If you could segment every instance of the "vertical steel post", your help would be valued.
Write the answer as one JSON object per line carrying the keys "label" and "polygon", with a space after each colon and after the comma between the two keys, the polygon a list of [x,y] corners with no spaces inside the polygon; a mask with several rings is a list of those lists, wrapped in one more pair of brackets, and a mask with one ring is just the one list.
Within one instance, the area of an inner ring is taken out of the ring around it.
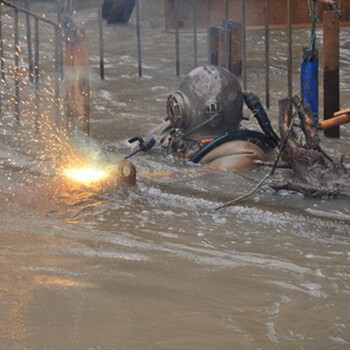
{"label": "vertical steel post", "polygon": [[35,92],[35,109],[36,113],[35,120],[36,129],[38,132],[39,126],[40,107],[40,103],[39,88],[40,90],[39,81],[39,19],[35,17],[34,34],[34,70]]}
{"label": "vertical steel post", "polygon": [[[31,34],[30,17],[28,13],[25,14],[26,20],[27,42],[28,58],[28,65],[30,81],[33,81],[33,60],[32,49]],[[25,8],[30,11],[29,0],[25,0]]]}
{"label": "vertical steel post", "polygon": [[103,81],[105,78],[104,56],[104,42],[103,27],[102,14],[102,10],[103,0],[99,0],[98,3],[98,13],[99,33],[99,45],[100,65],[100,76]]}
{"label": "vertical steel post", "polygon": [[59,53],[59,36],[60,31],[58,30],[61,29],[57,26],[55,26],[55,99],[56,119],[56,126],[60,126],[60,101],[59,103],[60,91],[59,78],[60,74]]}
{"label": "vertical steel post", "polygon": [[247,63],[246,65],[247,60],[247,56],[246,33],[246,5],[245,0],[241,0],[241,13],[243,30],[242,45],[242,59],[243,85],[243,89],[246,90],[247,88],[247,67],[246,69]]}
{"label": "vertical steel post", "polygon": [[180,76],[180,47],[179,28],[179,0],[175,0],[175,41],[176,61],[176,76]]}
{"label": "vertical steel post", "polygon": [[[339,19],[334,11],[324,11],[323,22],[324,20],[324,119],[326,120],[332,118],[334,113],[338,111],[340,106],[340,56],[339,52],[340,50],[340,38]],[[326,137],[340,138],[340,128],[338,126],[324,131]]]}
{"label": "vertical steel post", "polygon": [[5,78],[4,65],[4,56],[3,45],[2,26],[2,3],[0,3],[0,71],[1,69],[0,76],[0,118],[2,115],[2,86],[4,82]]}
{"label": "vertical steel post", "polygon": [[18,123],[20,120],[20,82],[19,61],[20,50],[19,43],[19,21],[18,17],[19,13],[17,8],[15,8],[14,11],[14,44],[15,54],[14,58],[15,66],[15,117]]}
{"label": "vertical steel post", "polygon": [[193,33],[194,43],[193,41],[194,49],[194,67],[197,67],[198,65],[198,41],[197,34],[198,16],[197,12],[198,10],[198,0],[193,0]]}
{"label": "vertical steel post", "polygon": [[208,61],[210,64],[211,54],[210,45],[211,39],[210,39],[211,17],[211,0],[207,0],[207,39],[208,57]]}
{"label": "vertical steel post", "polygon": [[138,76],[141,77],[142,77],[142,56],[141,37],[141,32],[140,13],[140,0],[136,0],[136,19],[137,43],[138,63]]}
{"label": "vertical steel post", "polygon": [[287,61],[288,68],[287,66],[288,72],[288,95],[289,99],[291,99],[293,94],[293,74],[292,53],[292,25],[291,0],[287,0],[287,18],[288,28],[287,32],[288,52],[288,63]]}
{"label": "vertical steel post", "polygon": [[60,59],[59,63],[60,67],[60,80],[62,81],[64,78],[64,68],[63,53],[63,49],[62,30],[62,6],[60,6],[61,0],[57,0],[57,19],[60,26],[59,33],[59,55]]}
{"label": "vertical steel post", "polygon": [[265,9],[266,13],[265,20],[265,96],[265,103],[267,108],[270,108],[270,1],[266,0]]}

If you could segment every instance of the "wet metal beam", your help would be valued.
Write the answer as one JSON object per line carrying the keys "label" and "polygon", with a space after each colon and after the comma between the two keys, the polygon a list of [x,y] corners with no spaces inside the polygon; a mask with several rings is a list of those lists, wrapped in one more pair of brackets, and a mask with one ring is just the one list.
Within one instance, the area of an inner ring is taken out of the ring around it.
{"label": "wet metal beam", "polygon": [[98,3],[98,13],[99,33],[99,45],[100,65],[100,77],[103,81],[105,79],[105,75],[104,58],[104,40],[103,29],[102,12],[103,0],[99,0]]}
{"label": "wet metal beam", "polygon": [[270,5],[270,1],[266,0],[266,5],[265,30],[265,103],[267,108],[270,108],[270,55]]}
{"label": "wet metal beam", "polygon": [[179,0],[175,0],[175,42],[176,68],[176,76],[180,76],[180,47],[179,28]]}
{"label": "wet metal beam", "polygon": [[[26,27],[27,35],[26,33],[27,39],[28,61],[28,67],[30,80],[33,81],[33,60],[32,49],[31,34],[30,17],[28,13],[25,14],[26,22]],[[29,9],[29,0],[25,0],[25,7],[28,11]]]}
{"label": "wet metal beam", "polygon": [[34,70],[35,92],[35,112],[36,110],[35,119],[35,123],[36,129],[38,132],[39,127],[40,105],[40,97],[39,92],[40,88],[39,81],[39,21],[36,17],[35,19],[34,26]]}
{"label": "wet metal beam", "polygon": [[60,86],[59,82],[60,76],[60,66],[59,61],[60,63],[59,47],[60,33],[60,29],[59,27],[55,27],[55,78],[54,82],[55,86],[55,99],[56,119],[56,126],[60,126],[60,98],[59,100],[60,94]]}
{"label": "wet metal beam", "polygon": [[193,3],[193,33],[194,43],[193,41],[194,49],[194,67],[197,67],[198,65],[198,37],[197,32],[198,14],[198,0],[194,0]]}
{"label": "wet metal beam", "polygon": [[136,0],[136,25],[137,43],[138,63],[138,76],[141,77],[142,77],[142,55],[141,38],[141,34],[140,7],[140,0]]}
{"label": "wet metal beam", "polygon": [[212,0],[207,0],[207,38],[208,56],[208,62],[210,63],[211,52],[210,47],[210,41],[211,19],[211,14]]}
{"label": "wet metal beam", "polygon": [[15,53],[14,51],[15,57],[14,55],[15,67],[15,117],[18,123],[20,120],[20,82],[19,61],[20,50],[19,43],[19,15],[18,10],[16,7],[14,10],[14,45]]}
{"label": "wet metal beam", "polygon": [[247,88],[247,70],[246,65],[247,67],[246,61],[247,63],[246,36],[247,29],[246,26],[246,4],[245,0],[241,0],[241,13],[243,30],[242,43],[242,63],[243,83],[243,87],[245,91]]}
{"label": "wet metal beam", "polygon": [[291,100],[293,93],[293,85],[292,87],[293,82],[293,78],[292,73],[293,73],[292,56],[292,17],[291,0],[287,0],[287,10],[288,28],[287,32],[288,52],[288,60],[287,64],[288,76],[288,96]]}

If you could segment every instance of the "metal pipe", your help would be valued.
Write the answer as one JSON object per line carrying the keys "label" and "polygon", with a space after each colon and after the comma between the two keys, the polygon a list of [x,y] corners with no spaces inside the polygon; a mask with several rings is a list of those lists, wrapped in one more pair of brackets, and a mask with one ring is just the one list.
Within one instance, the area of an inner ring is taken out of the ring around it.
{"label": "metal pipe", "polygon": [[137,42],[138,62],[138,73],[139,77],[142,77],[142,57],[141,38],[141,33],[140,14],[140,5],[139,1],[141,0],[136,0],[136,24],[137,38]]}
{"label": "metal pipe", "polygon": [[15,54],[14,58],[15,64],[15,117],[18,123],[20,120],[20,93],[19,62],[20,49],[19,44],[19,20],[18,18],[19,12],[17,8],[15,8],[14,11],[14,42]]}
{"label": "metal pipe", "polygon": [[[28,65],[29,75],[30,81],[33,81],[33,60],[32,49],[31,34],[30,17],[28,13],[25,14],[26,20],[27,42],[28,58]],[[29,0],[25,0],[25,7],[28,11],[29,9]]]}
{"label": "metal pipe", "polygon": [[265,22],[265,88],[266,108],[270,109],[270,1],[266,0],[265,11],[266,11]]}
{"label": "metal pipe", "polygon": [[207,0],[207,38],[208,56],[208,62],[210,62],[211,58],[211,53],[210,44],[211,40],[210,36],[211,20],[211,0]]}
{"label": "metal pipe", "polygon": [[1,79],[3,81],[5,81],[5,67],[4,50],[3,42],[2,27],[2,5],[0,2],[0,61]]}
{"label": "metal pipe", "polygon": [[98,13],[99,33],[99,45],[100,65],[100,77],[103,81],[105,79],[105,75],[104,58],[104,42],[103,29],[102,12],[102,8],[103,2],[104,1],[100,0],[98,2]]}
{"label": "metal pipe", "polygon": [[63,53],[63,49],[62,30],[62,7],[60,6],[61,0],[57,0],[57,19],[60,27],[59,34],[59,55],[60,59],[59,63],[60,67],[60,80],[62,81],[64,78],[64,68]]}
{"label": "metal pipe", "polygon": [[59,27],[55,27],[55,99],[56,119],[56,125],[59,126],[60,124],[60,102],[59,104],[60,89],[59,80],[60,70],[59,59],[60,61],[59,50],[59,32],[60,28]]}
{"label": "metal pipe", "polygon": [[179,0],[175,0],[175,41],[176,61],[176,75],[177,77],[180,76],[180,47],[179,28]]}
{"label": "metal pipe", "polygon": [[34,33],[34,70],[35,92],[35,109],[36,113],[35,118],[35,124],[37,132],[39,128],[40,106],[40,97],[39,93],[40,87],[39,80],[40,76],[39,65],[39,22],[38,18],[35,18]]}
{"label": "metal pipe", "polygon": [[247,60],[246,45],[246,5],[245,0],[241,0],[241,7],[242,25],[243,29],[242,34],[242,69],[243,87],[245,91],[247,88],[247,73],[246,64]]}
{"label": "metal pipe", "polygon": [[287,33],[288,40],[287,38],[288,44],[288,95],[289,99],[291,99],[293,94],[293,85],[292,87],[293,82],[293,78],[292,74],[293,70],[292,59],[292,25],[291,4],[291,0],[287,0],[287,9],[288,29],[288,35]]}
{"label": "metal pipe", "polygon": [[198,0],[194,0],[193,3],[193,30],[194,44],[193,42],[194,48],[194,67],[197,67],[198,65],[198,40],[197,33],[198,17],[197,12],[198,4]]}
{"label": "metal pipe", "polygon": [[50,24],[54,26],[59,26],[59,24],[48,19],[44,17],[30,11],[20,6],[14,4],[6,0],[0,0],[0,2],[9,7],[13,8],[13,9],[23,13],[27,14],[32,17],[37,18],[42,21],[46,23]]}

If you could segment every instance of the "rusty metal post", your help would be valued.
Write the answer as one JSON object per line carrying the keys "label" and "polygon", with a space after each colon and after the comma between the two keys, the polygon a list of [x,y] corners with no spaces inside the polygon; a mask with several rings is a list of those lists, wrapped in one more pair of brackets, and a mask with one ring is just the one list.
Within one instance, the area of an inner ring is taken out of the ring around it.
{"label": "rusty metal post", "polygon": [[179,0],[175,0],[175,43],[176,67],[176,76],[180,76],[180,47],[179,28]]}
{"label": "rusty metal post", "polygon": [[60,27],[59,34],[59,51],[60,63],[59,61],[60,69],[60,80],[62,81],[64,78],[64,68],[63,53],[63,49],[62,30],[62,8],[60,5],[61,0],[57,0],[57,17],[58,23]]}
{"label": "rusty metal post", "polygon": [[103,0],[99,0],[98,3],[98,12],[99,32],[99,44],[100,64],[100,77],[103,81],[105,79],[105,75],[104,58],[104,40],[103,29],[102,12]]}
{"label": "rusty metal post", "polygon": [[19,41],[19,13],[17,8],[15,8],[14,11],[14,44],[15,54],[14,58],[15,66],[15,101],[15,117],[18,123],[20,120],[20,82],[19,61],[20,52]]}
{"label": "rusty metal post", "polygon": [[142,57],[141,38],[141,32],[140,13],[140,0],[136,0],[136,24],[137,38],[137,42],[138,62],[138,73],[139,77],[142,77]]}
{"label": "rusty metal post", "polygon": [[[33,60],[32,49],[31,34],[30,17],[28,13],[25,14],[26,22],[27,40],[28,60],[28,65],[30,81],[33,81]],[[30,10],[29,1],[30,0],[25,0],[25,7],[28,11]]]}
{"label": "rusty metal post", "polygon": [[291,4],[291,0],[287,0],[287,10],[288,28],[287,32],[288,52],[288,60],[287,64],[288,76],[288,95],[289,99],[291,99],[293,94],[293,75],[292,54],[292,15]]}
{"label": "rusty metal post", "polygon": [[[326,120],[332,118],[334,113],[338,111],[340,106],[340,84],[339,67],[340,63],[339,50],[339,36],[340,32],[339,27],[339,19],[334,11],[325,11],[323,19],[324,23],[324,119]],[[324,131],[326,137],[340,138],[340,128],[338,126]]]}
{"label": "rusty metal post", "polygon": [[197,11],[198,13],[198,0],[193,0],[193,33],[194,43],[193,41],[194,49],[194,67],[197,67],[198,65],[198,37],[197,32],[198,16]]}
{"label": "rusty metal post", "polygon": [[35,112],[36,110],[35,121],[36,131],[40,130],[39,129],[40,106],[40,97],[39,92],[40,88],[39,79],[39,29],[39,19],[35,17],[34,34],[34,70],[35,92]]}
{"label": "rusty metal post", "polygon": [[270,1],[266,0],[265,9],[266,13],[265,20],[265,100],[266,108],[270,109]]}
{"label": "rusty metal post", "polygon": [[247,53],[246,46],[247,48],[246,41],[246,5],[245,0],[241,0],[241,13],[243,29],[242,44],[242,63],[243,83],[243,87],[245,91],[247,88]]}

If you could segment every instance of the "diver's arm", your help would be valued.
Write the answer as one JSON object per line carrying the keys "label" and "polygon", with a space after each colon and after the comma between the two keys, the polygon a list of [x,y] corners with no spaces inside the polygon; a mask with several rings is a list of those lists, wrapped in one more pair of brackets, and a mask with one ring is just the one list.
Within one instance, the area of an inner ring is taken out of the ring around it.
{"label": "diver's arm", "polygon": [[201,163],[207,164],[209,168],[217,170],[226,171],[244,171],[255,166],[254,161],[263,159],[264,153],[261,148],[254,144],[250,142],[246,141],[231,141],[217,147],[202,158]]}

